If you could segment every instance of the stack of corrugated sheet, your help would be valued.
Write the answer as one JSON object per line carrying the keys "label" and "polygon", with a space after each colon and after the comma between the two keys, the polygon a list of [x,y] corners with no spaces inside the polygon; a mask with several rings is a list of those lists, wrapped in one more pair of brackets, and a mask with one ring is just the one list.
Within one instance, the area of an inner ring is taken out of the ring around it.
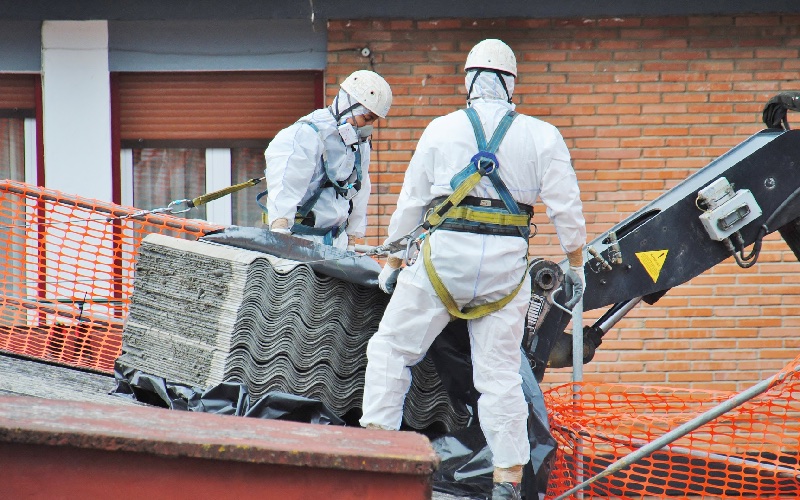
{"label": "stack of corrugated sheet", "polygon": [[[282,259],[260,252],[200,241],[190,241],[154,234],[144,239],[139,250],[130,311],[123,332],[123,353],[119,360],[120,364],[177,382],[203,388],[226,381],[243,383],[253,399],[275,390],[320,400],[340,417],[360,408],[366,363],[366,344],[378,326],[389,298],[378,289],[315,273],[308,265]],[[405,424],[414,429],[439,428],[449,431],[463,427],[468,419],[466,414],[453,408],[430,361],[426,359],[413,370],[413,384],[406,401]]]}

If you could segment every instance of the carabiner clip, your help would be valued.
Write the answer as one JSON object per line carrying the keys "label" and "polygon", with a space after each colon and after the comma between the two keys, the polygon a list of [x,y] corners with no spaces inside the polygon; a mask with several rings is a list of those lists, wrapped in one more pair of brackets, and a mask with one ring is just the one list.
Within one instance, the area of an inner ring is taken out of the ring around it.
{"label": "carabiner clip", "polygon": [[[188,212],[192,208],[194,208],[194,205],[191,200],[187,199],[183,199],[179,200],[175,200],[169,203],[168,208],[167,206],[167,211],[172,214],[178,214]],[[181,204],[185,204],[185,208],[181,209],[177,209]]]}
{"label": "carabiner clip", "polygon": [[[413,238],[409,237],[408,243],[406,245],[404,260],[406,266],[410,266],[415,263],[419,254],[421,248],[421,244],[427,235],[427,233],[422,233],[417,238]],[[413,246],[415,249],[413,256],[411,250]]]}

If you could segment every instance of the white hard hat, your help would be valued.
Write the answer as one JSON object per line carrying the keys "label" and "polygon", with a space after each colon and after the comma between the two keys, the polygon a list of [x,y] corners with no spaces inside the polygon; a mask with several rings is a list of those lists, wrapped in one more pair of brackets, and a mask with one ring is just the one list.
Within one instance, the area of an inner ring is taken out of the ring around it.
{"label": "white hard hat", "polygon": [[379,75],[373,71],[365,70],[356,70],[341,83],[341,88],[346,91],[349,95],[370,111],[382,118],[387,116],[391,106],[392,100],[392,93],[389,84]]}
{"label": "white hard hat", "polygon": [[467,57],[465,66],[465,70],[475,69],[479,68],[497,70],[508,73],[516,77],[517,73],[516,57],[510,47],[499,39],[487,39],[478,43],[472,48]]}

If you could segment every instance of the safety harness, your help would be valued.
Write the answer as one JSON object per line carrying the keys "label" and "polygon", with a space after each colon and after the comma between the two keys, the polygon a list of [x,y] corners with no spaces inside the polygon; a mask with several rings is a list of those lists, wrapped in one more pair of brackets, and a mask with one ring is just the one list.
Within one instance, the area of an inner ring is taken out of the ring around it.
{"label": "safety harness", "polygon": [[[323,139],[319,129],[315,124],[307,120],[300,120],[296,123],[306,124],[317,132],[323,142],[323,150],[320,161],[326,176],[307,201],[297,208],[294,224],[290,228],[291,233],[304,235],[323,236],[323,244],[332,245],[334,239],[344,232],[347,226],[347,219],[341,225],[319,228],[315,226],[315,218],[313,210],[324,189],[332,188],[338,196],[347,197],[351,189],[357,193],[361,189],[362,183],[361,156],[359,147],[355,149],[355,162],[353,171],[347,181],[337,181],[330,171]],[[258,204],[263,210],[265,218],[268,211],[267,207],[260,200],[269,193],[266,189],[257,195],[256,200]]]}
{"label": "safety harness", "polygon": [[[430,233],[438,229],[475,232],[482,234],[495,234],[519,236],[528,239],[530,235],[530,220],[533,213],[532,207],[525,205],[525,213],[520,209],[520,205],[515,201],[499,174],[499,163],[495,154],[507,131],[518,114],[511,110],[506,113],[487,144],[485,134],[477,113],[472,107],[465,110],[473,128],[479,151],[471,159],[469,164],[449,181],[454,192],[429,211],[421,227]],[[501,309],[513,299],[521,288],[528,273],[528,264],[520,282],[512,292],[498,301],[460,309],[437,273],[431,260],[430,241],[422,246],[423,265],[434,289],[452,317],[470,320],[479,318]],[[501,200],[477,198],[467,196],[483,177],[488,177]],[[526,264],[528,259],[526,251]]]}

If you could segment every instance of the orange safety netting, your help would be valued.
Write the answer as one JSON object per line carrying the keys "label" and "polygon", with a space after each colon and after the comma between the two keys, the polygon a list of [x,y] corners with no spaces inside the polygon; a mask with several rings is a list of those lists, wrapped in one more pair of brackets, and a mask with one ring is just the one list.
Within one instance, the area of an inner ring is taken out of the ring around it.
{"label": "orange safety netting", "polygon": [[[548,496],[554,498],[608,469],[611,473],[593,482],[569,498],[758,498],[800,498],[800,355],[770,381],[764,381],[764,392],[754,391],[754,397],[707,422],[699,416],[734,397],[737,393],[629,385],[585,383],[562,385],[545,393],[546,404],[550,412],[552,431],[558,442],[558,457],[552,471]],[[624,468],[609,466],[669,432],[682,426],[684,430],[696,429]]]}
{"label": "orange safety netting", "polygon": [[0,349],[65,364],[107,372],[113,371],[114,360],[120,355],[122,324],[127,314],[132,291],[135,256],[141,240],[149,233],[161,233],[194,239],[208,231],[219,227],[203,221],[191,220],[165,214],[144,214],[133,217],[139,210],[84,198],[8,180],[0,181],[0,342]]}
{"label": "orange safety netting", "polygon": [[[0,349],[78,367],[110,373],[121,349],[122,326],[129,309],[136,253],[142,239],[151,232],[194,239],[220,226],[165,214],[142,213],[135,209],[69,195],[12,181],[0,182]],[[778,376],[768,390],[652,454],[589,485],[571,498],[800,498],[800,356]],[[732,397],[734,393],[628,385],[583,383],[563,385],[544,393],[553,432],[559,446],[547,496],[552,499],[599,473],[618,460]]]}

